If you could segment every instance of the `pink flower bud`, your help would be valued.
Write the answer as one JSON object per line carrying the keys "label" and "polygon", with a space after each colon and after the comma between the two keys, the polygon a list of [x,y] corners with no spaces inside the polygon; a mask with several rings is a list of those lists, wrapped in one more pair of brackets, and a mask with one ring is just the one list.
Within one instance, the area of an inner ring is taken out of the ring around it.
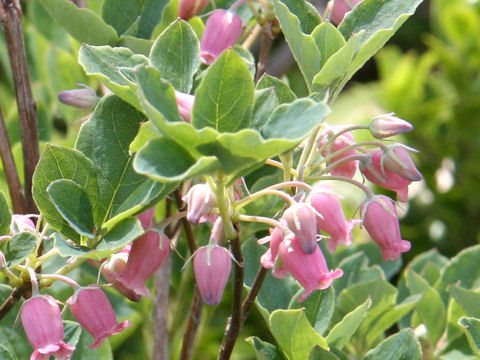
{"label": "pink flower bud", "polygon": [[[320,153],[325,157],[355,143],[354,137],[349,131],[337,137],[330,145],[329,145]],[[358,160],[351,160],[336,166],[330,173],[335,176],[344,176],[350,178],[354,176],[358,166]],[[329,139],[329,133],[337,133],[344,128],[340,126],[331,126],[320,136],[320,140],[318,143],[319,148],[323,146]],[[351,149],[344,152],[327,162],[327,166],[335,162],[343,159],[349,156],[356,155],[358,154],[355,149]]]}
{"label": "pink flower bud", "polygon": [[369,152],[365,159],[361,164],[361,170],[367,179],[379,186],[396,192],[398,201],[404,202],[408,202],[408,187],[411,181],[392,172],[385,168],[382,168],[381,162],[382,152],[381,150],[376,149]]}
{"label": "pink flower bud", "polygon": [[330,188],[326,186],[319,186],[315,187],[308,200],[315,210],[322,214],[323,218],[317,217],[317,227],[331,235],[331,236],[327,241],[327,248],[331,253],[335,252],[337,246],[341,244],[345,246],[351,245],[353,241],[352,231],[355,225],[361,221],[357,220],[346,221],[339,199],[339,196]]}
{"label": "pink flower bud", "polygon": [[363,223],[368,232],[374,241],[378,244],[381,249],[384,261],[395,260],[400,257],[401,253],[409,251],[411,246],[410,242],[401,239],[399,224],[394,203],[390,198],[382,195],[378,195],[363,204],[360,209],[362,215]]}
{"label": "pink flower bud", "polygon": [[331,284],[333,279],[340,278],[344,272],[340,269],[333,271],[329,270],[322,252],[318,246],[312,254],[306,254],[301,248],[299,243],[295,237],[290,241],[283,241],[279,247],[279,251],[282,262],[282,268],[291,273],[292,275],[305,289],[303,293],[298,299],[299,303],[303,301],[315,290],[327,289]]}
{"label": "pink flower bud", "polygon": [[193,263],[193,268],[196,281],[201,295],[204,302],[210,305],[215,305],[219,303],[221,299],[228,280],[231,269],[231,259],[228,250],[218,245],[207,245],[198,249],[194,256]]}
{"label": "pink flower bud", "polygon": [[195,99],[195,96],[181,92],[175,90],[175,94],[179,112],[180,116],[185,120],[183,121],[190,123],[191,121],[191,115]]}
{"label": "pink flower bud", "polygon": [[180,0],[179,9],[179,17],[185,20],[188,20],[194,16],[200,13],[208,4],[209,0]]}
{"label": "pink flower bud", "polygon": [[66,90],[59,93],[58,96],[59,101],[64,104],[82,109],[89,109],[94,108],[97,103],[99,99],[96,94],[94,90],[88,87],[84,87],[86,88],[78,89]]}
{"label": "pink flower bud", "polygon": [[411,181],[418,181],[422,179],[422,175],[417,169],[408,151],[404,146],[396,144],[389,147],[389,148],[383,155],[383,163],[384,167],[392,172],[405,178]]}
{"label": "pink flower bud", "polygon": [[206,23],[201,42],[201,48],[200,57],[203,62],[208,65],[212,64],[223,51],[234,46],[242,34],[242,21],[240,17],[233,12],[228,10],[218,9],[213,11]]}
{"label": "pink flower bud", "polygon": [[305,203],[298,203],[291,206],[284,212],[283,219],[287,224],[289,229],[293,232],[304,252],[311,255],[317,248],[317,238],[316,219],[317,215],[313,207]]}
{"label": "pink flower bud", "polygon": [[355,5],[359,3],[364,0],[336,0],[333,7],[331,17],[333,23],[337,25],[339,25],[342,21],[346,13],[350,11]]}
{"label": "pink flower bud", "polygon": [[390,114],[386,114],[380,115],[374,118],[370,124],[369,128],[373,136],[378,139],[381,139],[400,134],[412,131],[414,126],[408,122],[397,117],[392,113]]}
{"label": "pink flower bud", "polygon": [[266,253],[262,255],[260,260],[261,264],[264,268],[268,268],[273,269],[275,265],[276,257],[277,259],[278,249],[280,244],[283,240],[283,236],[282,231],[278,228],[271,230],[270,228],[270,234],[269,238],[270,246]]}
{"label": "pink flower bud", "polygon": [[215,205],[215,196],[208,184],[197,184],[192,186],[186,195],[183,197],[183,201],[187,201],[187,218],[193,225],[197,225],[201,222],[207,221],[207,217],[208,213],[212,210]]}
{"label": "pink flower bud", "polygon": [[122,293],[135,302],[141,296],[150,297],[150,292],[145,283],[160,267],[168,254],[169,250],[169,239],[164,235],[153,231],[149,231],[134,241],[129,255],[125,270],[118,276],[118,281],[126,288],[131,291],[122,291]]}
{"label": "pink flower bud", "polygon": [[75,346],[64,343],[64,331],[60,309],[54,298],[48,295],[39,295],[31,298],[24,303],[20,311],[21,321],[28,339],[34,350],[33,354],[31,355],[30,360],[47,360],[52,356],[61,360],[69,359],[72,355]]}
{"label": "pink flower bud", "polygon": [[13,214],[12,216],[10,228],[10,235],[13,235],[20,232],[29,232],[36,233],[36,227],[34,223],[30,218],[32,215]]}
{"label": "pink flower bud", "polygon": [[75,292],[73,296],[69,298],[67,302],[73,315],[76,319],[94,338],[94,343],[89,346],[91,348],[97,348],[109,336],[117,334],[130,325],[128,321],[118,324],[114,311],[107,297],[101,288],[96,286],[90,286],[79,289]]}

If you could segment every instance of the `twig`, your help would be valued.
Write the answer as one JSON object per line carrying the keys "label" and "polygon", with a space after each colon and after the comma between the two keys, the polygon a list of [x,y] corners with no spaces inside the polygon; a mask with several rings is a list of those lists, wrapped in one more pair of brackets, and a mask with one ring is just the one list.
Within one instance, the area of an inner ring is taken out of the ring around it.
{"label": "twig", "polygon": [[260,48],[259,59],[257,65],[257,71],[255,77],[255,82],[259,82],[258,81],[266,71],[269,61],[273,37],[272,32],[272,22],[266,22],[263,27],[263,32],[261,38],[261,43]]}
{"label": "twig", "polygon": [[267,274],[268,270],[261,265],[258,271],[252,284],[251,288],[244,301],[242,305],[242,324],[246,319],[252,305],[253,305],[254,301],[260,290],[264,280]]}
{"label": "twig", "polygon": [[230,245],[232,253],[235,258],[233,289],[232,313],[228,320],[220,351],[217,360],[225,360],[230,359],[234,346],[240,332],[243,320],[242,311],[242,297],[244,277],[244,269],[243,267],[244,261],[241,249],[241,244],[239,236],[236,236],[233,240],[232,238]]}
{"label": "twig", "polygon": [[25,197],[24,197],[17,170],[14,160],[8,135],[1,107],[0,105],[0,154],[2,161],[10,196],[12,203],[14,213],[21,214],[27,214]]}
{"label": "twig", "polygon": [[28,213],[37,213],[38,211],[32,197],[32,179],[35,168],[39,158],[39,141],[37,125],[37,115],[35,103],[32,93],[29,77],[21,21],[21,10],[17,1],[13,0],[0,0],[0,20],[3,25],[15,87],[20,126],[24,161],[25,177],[24,181],[25,185],[25,195]]}

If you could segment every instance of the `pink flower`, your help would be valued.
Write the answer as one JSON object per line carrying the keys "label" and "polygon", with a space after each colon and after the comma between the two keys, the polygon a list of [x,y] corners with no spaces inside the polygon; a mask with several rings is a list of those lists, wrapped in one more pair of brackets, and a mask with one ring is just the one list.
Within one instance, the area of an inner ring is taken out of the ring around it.
{"label": "pink flower", "polygon": [[396,174],[381,166],[382,151],[378,149],[371,150],[369,154],[361,164],[361,170],[367,179],[379,186],[396,192],[398,201],[404,202],[408,202],[408,187],[411,181],[403,177]]}
{"label": "pink flower", "polygon": [[383,163],[385,168],[398,175],[411,181],[418,181],[422,179],[422,175],[417,169],[407,149],[402,145],[396,144],[391,146],[383,155]]}
{"label": "pink flower", "polygon": [[364,226],[374,241],[378,244],[381,249],[384,261],[395,260],[400,257],[401,253],[409,251],[411,246],[410,242],[401,239],[399,224],[394,203],[390,198],[382,195],[378,195],[362,204],[360,209],[362,216]]}
{"label": "pink flower", "polygon": [[200,57],[203,62],[208,65],[212,64],[220,55],[223,51],[234,46],[242,33],[242,21],[240,17],[233,12],[228,10],[218,9],[213,11],[206,23],[201,42],[201,47]]}
{"label": "pink flower", "polygon": [[305,203],[298,203],[291,206],[284,212],[283,219],[287,224],[289,229],[293,232],[304,252],[310,254],[314,252],[317,247],[317,234],[316,221],[317,215],[313,207]]}
{"label": "pink flower", "polygon": [[378,139],[381,139],[400,134],[412,131],[414,127],[410,123],[395,116],[392,112],[391,114],[386,114],[380,115],[374,118],[370,124],[369,128],[373,136]]}
{"label": "pink flower", "polygon": [[326,186],[319,186],[315,187],[308,200],[315,210],[323,215],[323,219],[317,216],[317,227],[331,235],[327,242],[327,248],[331,253],[335,252],[337,246],[341,244],[345,246],[351,245],[353,241],[352,231],[354,226],[361,221],[357,220],[346,220],[339,200],[339,196],[330,188]]}
{"label": "pink flower", "polygon": [[223,247],[216,245],[207,245],[198,249],[193,258],[193,268],[196,281],[201,295],[204,302],[210,305],[215,305],[219,303],[221,299],[228,280],[231,269],[231,260],[229,252]]}
{"label": "pink flower", "polygon": [[279,247],[279,251],[282,263],[281,267],[283,271],[287,271],[304,287],[304,291],[297,301],[302,302],[315,290],[320,290],[328,288],[334,279],[341,277],[344,273],[340,268],[331,272],[328,268],[323,254],[318,246],[312,254],[307,254],[303,252],[297,239],[294,238],[290,241],[282,241]]}
{"label": "pink flower", "polygon": [[279,228],[270,229],[270,235],[268,239],[270,246],[266,253],[263,254],[260,260],[261,263],[264,268],[274,269],[276,259],[277,258],[278,250],[280,244],[283,240],[283,236],[282,232]]}
{"label": "pink flower", "polygon": [[[325,157],[355,143],[354,137],[349,131],[335,138],[332,143],[322,150],[321,154]],[[335,176],[344,176],[350,178],[354,176],[358,166],[358,160],[350,160],[352,161],[347,161],[337,166],[329,172]],[[324,131],[320,138],[318,145],[319,148],[323,146],[329,139],[332,133],[338,133],[344,128],[340,126],[331,126]],[[350,149],[336,156],[327,162],[327,166],[335,162],[343,159],[349,156],[356,155],[359,153],[354,149]]]}
{"label": "pink flower", "polygon": [[87,87],[79,89],[65,90],[59,93],[58,96],[59,101],[64,104],[82,109],[93,109],[99,100],[99,96],[98,98],[94,89]]}
{"label": "pink flower", "polygon": [[78,289],[73,296],[69,298],[67,302],[73,315],[77,320],[93,337],[95,341],[89,347],[93,349],[98,347],[109,336],[117,334],[130,325],[128,321],[118,324],[114,311],[107,297],[101,288],[96,286],[91,286]]}
{"label": "pink flower", "polygon": [[175,94],[179,112],[180,116],[185,120],[183,121],[190,123],[191,121],[191,115],[195,99],[195,96],[175,90]]}
{"label": "pink flower", "polygon": [[101,272],[107,282],[111,283],[117,290],[129,299],[133,301],[137,302],[141,300],[141,295],[137,294],[134,290],[125,286],[119,279],[121,275],[125,270],[128,262],[129,252],[122,251],[112,255],[108,261],[101,267]]}
{"label": "pink flower", "polygon": [[364,0],[336,0],[333,7],[331,17],[333,23],[337,25],[339,25],[342,21],[346,13],[350,11],[355,5],[359,3]]}
{"label": "pink flower", "polygon": [[200,13],[208,4],[209,0],[180,0],[179,9],[179,17],[185,20],[188,20],[194,16]]}
{"label": "pink flower", "polygon": [[51,356],[61,360],[69,359],[75,349],[75,346],[64,343],[64,331],[60,309],[54,298],[48,295],[39,295],[31,298],[24,303],[20,311],[21,321],[28,339],[34,350],[29,360],[49,360]]}
{"label": "pink flower", "polygon": [[187,202],[187,220],[193,224],[193,225],[197,225],[202,222],[208,221],[208,215],[215,205],[215,196],[208,184],[197,184],[192,186],[186,195],[182,199]]}
{"label": "pink flower", "polygon": [[33,215],[32,215],[13,214],[12,217],[10,227],[10,235],[13,235],[19,232],[30,232],[35,233],[36,231],[36,227],[34,223],[30,218],[31,217],[35,215]]}

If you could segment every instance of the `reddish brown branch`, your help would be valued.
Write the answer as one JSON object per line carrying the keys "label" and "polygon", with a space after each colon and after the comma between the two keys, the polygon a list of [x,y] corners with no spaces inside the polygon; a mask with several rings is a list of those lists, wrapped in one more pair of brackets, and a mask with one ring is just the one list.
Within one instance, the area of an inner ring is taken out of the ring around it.
{"label": "reddish brown branch", "polygon": [[262,266],[261,265],[253,282],[252,286],[244,301],[242,305],[242,323],[245,321],[257,295],[260,290],[264,280],[267,274],[267,269]]}
{"label": "reddish brown branch", "polygon": [[187,360],[191,358],[194,343],[196,335],[201,318],[203,306],[203,302],[201,296],[197,287],[195,286],[194,290],[193,299],[188,320],[186,329],[183,340],[180,357],[179,360]]}

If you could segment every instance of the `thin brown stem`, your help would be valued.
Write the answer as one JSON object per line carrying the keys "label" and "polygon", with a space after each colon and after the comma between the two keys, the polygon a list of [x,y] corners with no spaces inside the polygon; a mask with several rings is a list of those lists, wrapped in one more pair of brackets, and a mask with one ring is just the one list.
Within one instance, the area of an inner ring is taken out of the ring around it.
{"label": "thin brown stem", "polygon": [[261,265],[256,275],[249,292],[246,297],[242,304],[242,323],[245,321],[254,302],[254,301],[260,290],[264,280],[267,274],[268,270]]}
{"label": "thin brown stem", "polygon": [[234,269],[233,292],[232,309],[232,313],[228,320],[220,351],[217,360],[225,360],[230,359],[236,341],[240,332],[243,321],[242,310],[242,298],[244,278],[244,269],[243,267],[244,261],[241,249],[241,244],[239,235],[230,241],[231,251],[236,261]]}
{"label": "thin brown stem", "polygon": [[0,321],[1,321],[15,305],[20,299],[22,296],[26,297],[30,296],[29,292],[31,292],[31,286],[30,282],[25,282],[21,287],[17,287],[13,289],[12,293],[9,296],[0,307]]}
{"label": "thin brown stem", "polygon": [[258,81],[266,71],[269,62],[272,43],[273,38],[272,31],[272,22],[266,22],[263,27],[263,32],[261,37],[261,41],[259,57],[257,65],[257,71],[255,77],[255,82],[259,82]]}
{"label": "thin brown stem", "polygon": [[2,109],[0,105],[0,154],[9,191],[14,213],[21,214],[26,214],[26,203],[16,167],[11,149],[11,146],[2,112]]}
{"label": "thin brown stem", "polygon": [[17,1],[13,0],[0,0],[0,20],[3,24],[4,31],[15,87],[21,134],[24,163],[25,177],[24,181],[25,187],[25,196],[27,207],[27,212],[32,213],[38,212],[32,197],[32,179],[35,168],[39,158],[39,141],[37,125],[37,115],[35,103],[32,93],[28,71],[28,67],[23,37],[21,18],[21,10]]}

